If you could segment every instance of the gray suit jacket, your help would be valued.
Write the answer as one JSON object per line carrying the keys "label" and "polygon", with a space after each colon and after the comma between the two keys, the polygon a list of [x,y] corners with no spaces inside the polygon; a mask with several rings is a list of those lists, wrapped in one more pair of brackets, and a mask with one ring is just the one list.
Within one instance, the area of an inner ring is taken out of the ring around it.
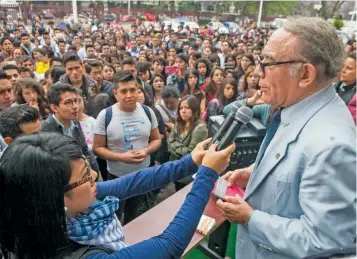
{"label": "gray suit jacket", "polygon": [[351,116],[345,105],[335,92],[334,87],[328,87],[282,111],[282,123],[264,155],[259,151],[256,162],[261,159],[260,164],[255,163],[256,167],[251,175],[244,198],[255,210],[252,214],[248,226],[239,225],[238,230],[236,248],[237,258],[261,259],[301,258],[323,250],[353,244],[356,234],[356,139],[355,126]]}

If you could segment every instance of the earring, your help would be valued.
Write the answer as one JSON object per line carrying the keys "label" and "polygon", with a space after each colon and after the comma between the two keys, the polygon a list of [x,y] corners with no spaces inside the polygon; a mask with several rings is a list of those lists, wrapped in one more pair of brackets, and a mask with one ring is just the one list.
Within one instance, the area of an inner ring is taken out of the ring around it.
{"label": "earring", "polygon": [[66,213],[68,209],[68,208],[65,206],[64,209]]}

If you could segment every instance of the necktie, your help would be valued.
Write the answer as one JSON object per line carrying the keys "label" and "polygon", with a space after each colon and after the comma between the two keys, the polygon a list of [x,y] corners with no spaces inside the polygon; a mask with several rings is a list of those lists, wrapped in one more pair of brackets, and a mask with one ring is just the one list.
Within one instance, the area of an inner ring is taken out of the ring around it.
{"label": "necktie", "polygon": [[264,140],[264,141],[261,146],[261,150],[262,154],[258,163],[259,164],[267,148],[274,136],[280,124],[281,120],[281,113],[282,109],[278,109],[273,116],[272,119],[270,126],[267,132],[266,137]]}

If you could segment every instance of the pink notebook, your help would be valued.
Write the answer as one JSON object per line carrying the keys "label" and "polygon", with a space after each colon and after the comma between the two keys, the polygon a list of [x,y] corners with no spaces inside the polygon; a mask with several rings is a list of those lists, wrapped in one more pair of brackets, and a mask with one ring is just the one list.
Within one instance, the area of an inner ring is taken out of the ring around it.
{"label": "pink notebook", "polygon": [[[227,188],[226,196],[236,196],[237,193],[239,196],[239,197],[243,198],[245,193],[245,190],[241,188],[236,187],[238,186],[233,185],[233,186]],[[215,186],[211,193],[214,193],[216,185],[215,183]]]}

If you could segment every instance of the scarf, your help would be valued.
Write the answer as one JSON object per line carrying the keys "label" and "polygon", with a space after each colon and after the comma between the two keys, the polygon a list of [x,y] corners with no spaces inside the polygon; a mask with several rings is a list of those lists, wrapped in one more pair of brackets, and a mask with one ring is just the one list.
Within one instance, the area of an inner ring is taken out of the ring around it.
{"label": "scarf", "polygon": [[119,208],[119,198],[108,196],[102,201],[95,201],[89,208],[87,212],[80,216],[66,219],[68,235],[71,240],[80,244],[89,245],[102,246],[110,249],[114,251],[117,251],[128,246],[129,245],[125,243],[123,230],[120,222],[115,213]]}

